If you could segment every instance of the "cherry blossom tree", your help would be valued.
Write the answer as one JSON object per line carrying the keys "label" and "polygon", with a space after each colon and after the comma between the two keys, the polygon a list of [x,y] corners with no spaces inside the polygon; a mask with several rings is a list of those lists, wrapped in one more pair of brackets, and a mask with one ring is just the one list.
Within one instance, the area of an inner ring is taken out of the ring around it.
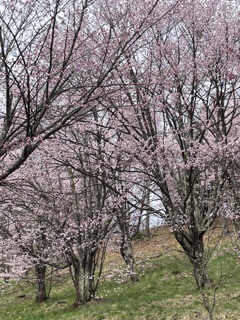
{"label": "cherry blossom tree", "polygon": [[[19,1],[3,2],[0,9],[0,18],[1,22],[0,33],[1,115],[0,155],[1,159],[1,171],[0,178],[2,185],[11,187],[9,178],[21,167],[21,173],[24,177],[31,176],[36,168],[31,171],[25,171],[23,169],[29,170],[29,163],[25,168],[23,164],[29,159],[31,167],[31,156],[36,157],[36,150],[45,141],[51,139],[60,130],[71,125],[75,122],[83,122],[85,118],[92,109],[92,101],[98,101],[107,91],[113,93],[119,88],[113,75],[113,70],[121,66],[124,61],[131,53],[132,48],[151,27],[158,21],[165,18],[176,4],[149,0],[145,5],[137,1],[127,2],[80,0],[67,1],[63,0],[42,2],[34,1]],[[41,243],[39,253],[47,242],[45,226],[40,227],[39,239]],[[33,241],[34,236],[28,246],[22,247],[30,256],[34,254]],[[27,208],[28,203],[22,202],[21,210],[33,214],[33,207]],[[20,214],[14,220],[20,224],[18,230],[29,232],[20,221]],[[44,285],[40,291],[44,294],[38,299],[45,300]],[[19,189],[26,186],[21,181]],[[42,272],[44,277],[46,270],[44,265]],[[52,149],[50,140],[47,149]],[[48,195],[45,200],[51,202]],[[8,232],[4,229],[5,237]]]}
{"label": "cherry blossom tree", "polygon": [[21,1],[3,2],[0,9],[0,18],[1,22],[0,35],[1,113],[1,135],[0,140],[1,160],[1,171],[0,180],[2,181],[18,168],[42,142],[50,137],[61,128],[68,125],[73,119],[81,121],[90,110],[89,101],[99,98],[102,94],[102,87],[114,88],[114,80],[111,75],[113,70],[123,61],[131,48],[142,36],[157,19],[163,19],[168,13],[173,5],[161,5],[161,11],[159,1],[149,1],[144,8],[136,2],[125,2],[117,3],[108,1],[78,0],[69,1],[59,0],[53,1]]}
{"label": "cherry blossom tree", "polygon": [[[117,70],[122,92],[108,99],[109,108],[116,119],[116,125],[122,133],[122,141],[119,148],[135,160],[135,169],[132,165],[129,175],[133,172],[140,172],[151,181],[153,187],[152,191],[163,204],[158,213],[171,227],[174,235],[193,265],[193,273],[198,287],[203,288],[212,285],[206,268],[208,257],[204,250],[204,236],[218,216],[224,212],[223,208],[226,203],[226,196],[230,190],[228,184],[233,162],[239,155],[239,140],[238,136],[239,116],[239,68],[238,47],[239,9],[234,2],[230,3],[210,1],[206,3],[199,1],[183,2],[169,19],[156,25],[142,39],[142,49],[129,57],[125,63],[125,69]],[[137,185],[142,183],[136,180]]]}
{"label": "cherry blossom tree", "polygon": [[[93,297],[99,282],[99,277],[94,278],[96,266],[100,267],[100,274],[104,260],[106,236],[109,231],[108,227],[111,221],[111,215],[104,219],[103,208],[96,209],[96,196],[99,201],[99,184],[95,185],[94,181],[85,177],[81,180],[80,174],[76,177],[70,169],[62,173],[52,166],[53,172],[48,165],[47,171],[39,170],[38,176],[21,182],[21,187],[25,186],[24,191],[11,187],[14,194],[11,198],[11,206],[6,206],[4,213],[12,223],[6,234],[3,223],[0,230],[5,231],[5,249],[7,241],[13,247],[12,254],[7,261],[12,264],[18,256],[22,269],[34,268],[36,279],[36,301],[41,302],[47,299],[46,275],[48,266],[54,267],[58,269],[68,267],[70,271],[76,291],[76,306],[89,300]],[[20,274],[22,270],[16,269],[16,273]],[[27,256],[28,260],[23,260]]]}
{"label": "cherry blossom tree", "polygon": [[[3,215],[7,215],[11,221],[12,227],[8,234],[7,241],[13,244],[18,255],[27,254],[31,263],[29,267],[34,266],[37,283],[36,301],[41,302],[47,299],[46,288],[46,278],[47,266],[58,268],[68,265],[76,292],[75,306],[86,302],[95,296],[102,270],[107,242],[110,233],[115,223],[115,213],[120,204],[119,194],[115,195],[110,187],[111,179],[105,175],[110,164],[104,162],[106,156],[103,152],[104,144],[103,133],[98,130],[99,122],[86,125],[76,123],[60,133],[61,140],[43,143],[40,149],[31,156],[25,163],[11,178],[12,185],[11,206],[5,209]],[[9,180],[5,188],[10,188],[10,178]],[[24,171],[30,174],[23,175]],[[11,192],[5,192],[9,196]],[[99,275],[95,275],[98,269]],[[96,112],[95,118],[99,116]],[[34,168],[34,172],[29,171]]]}
{"label": "cherry blossom tree", "polygon": [[[131,241],[131,218],[138,212],[154,212],[168,223],[176,239],[191,262],[195,279],[199,289],[211,286],[212,282],[207,270],[209,256],[204,247],[204,238],[218,217],[235,217],[239,207],[239,196],[237,190],[239,183],[239,92],[240,87],[239,38],[239,7],[236,1],[195,0],[177,1],[79,1],[59,1],[45,1],[40,5],[37,1],[30,4],[23,1],[9,4],[4,2],[0,10],[1,27],[0,32],[1,55],[0,60],[2,111],[0,143],[1,169],[0,180],[7,189],[10,185],[10,178],[19,173],[19,188],[24,187],[39,205],[39,220],[34,222],[38,235],[34,233],[30,247],[25,244],[25,251],[34,255],[33,242],[39,239],[39,255],[44,271],[49,257],[42,249],[54,243],[55,237],[69,267],[76,291],[76,306],[90,300],[96,292],[98,279],[95,275],[98,257],[103,263],[105,246],[111,230],[117,225],[122,235],[121,250],[122,255],[134,276],[134,260]],[[22,218],[37,211],[29,203],[16,198],[17,205],[15,231],[26,232]],[[47,181],[40,180],[41,169],[33,182],[36,161],[41,158],[39,149],[42,144],[49,156],[43,157],[52,171]],[[11,219],[3,214],[1,231],[4,237],[12,236],[8,223],[13,218],[10,206],[6,211],[11,213]],[[151,204],[150,198],[157,199],[155,205]],[[2,203],[10,204],[5,198]],[[33,171],[27,170],[32,165]]]}
{"label": "cherry blossom tree", "polygon": [[[131,159],[129,159],[128,154],[122,154],[118,147],[121,142],[121,138],[118,131],[115,127],[115,120],[107,109],[97,110],[97,105],[95,109],[87,119],[84,126],[75,124],[70,128],[59,134],[61,140],[68,149],[62,152],[62,157],[56,157],[54,160],[62,166],[73,171],[75,176],[81,176],[92,181],[92,185],[97,184],[99,189],[104,188],[106,195],[110,198],[107,201],[108,211],[107,215],[111,222],[110,226],[111,232],[110,231],[111,240],[119,245],[121,255],[126,263],[129,276],[134,283],[137,279],[134,264],[134,256],[132,242],[138,231],[138,225],[146,206],[147,200],[145,189],[136,187],[128,177],[129,167],[131,167]],[[93,193],[97,194],[97,190]]]}
{"label": "cherry blossom tree", "polygon": [[[50,291],[47,293],[47,284],[48,272],[51,272],[46,268],[57,269],[64,268],[64,258],[61,246],[61,241],[56,237],[57,231],[61,226],[61,221],[58,217],[60,209],[64,206],[62,196],[54,190],[51,189],[49,174],[46,172],[39,171],[45,180],[45,183],[40,179],[33,178],[30,180],[19,179],[4,186],[2,197],[5,203],[1,208],[1,234],[2,244],[5,254],[7,253],[6,261],[11,268],[9,268],[10,274],[15,277],[26,278],[28,271],[32,270],[36,283],[36,302],[42,302],[48,299]],[[27,168],[22,167],[20,171]],[[4,254],[0,257],[3,258]],[[65,262],[65,268],[67,267]]]}

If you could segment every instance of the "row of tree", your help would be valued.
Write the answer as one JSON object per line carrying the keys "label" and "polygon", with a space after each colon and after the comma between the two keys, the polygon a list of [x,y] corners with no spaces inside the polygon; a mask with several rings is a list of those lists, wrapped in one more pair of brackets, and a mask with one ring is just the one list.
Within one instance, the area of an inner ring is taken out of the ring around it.
{"label": "row of tree", "polygon": [[101,274],[106,249],[109,239],[118,238],[121,252],[133,281],[137,279],[135,274],[132,241],[139,219],[145,213],[151,212],[168,223],[176,239],[191,262],[197,286],[201,289],[211,285],[204,249],[204,236],[220,216],[224,226],[226,218],[238,220],[239,204],[239,112],[240,76],[239,35],[240,25],[238,1],[195,0],[173,1],[152,1],[57,0],[53,1],[13,1],[4,3],[0,9],[0,44],[1,104],[0,167],[1,195],[0,228],[2,260],[5,266],[17,266],[17,273],[23,272],[33,266],[38,280],[37,302],[47,299],[45,284],[47,266],[58,268],[69,267],[76,292],[76,305],[84,303],[94,296]]}

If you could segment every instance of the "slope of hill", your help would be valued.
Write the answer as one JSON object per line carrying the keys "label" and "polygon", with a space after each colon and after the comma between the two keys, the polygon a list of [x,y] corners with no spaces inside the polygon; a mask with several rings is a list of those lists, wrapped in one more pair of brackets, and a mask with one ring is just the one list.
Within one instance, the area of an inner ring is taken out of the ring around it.
{"label": "slope of hill", "polygon": [[[135,245],[135,251],[139,281],[133,284],[125,277],[121,277],[117,270],[125,267],[117,251],[107,253],[106,266],[96,299],[77,309],[71,308],[74,301],[74,291],[68,274],[54,277],[49,300],[41,304],[34,304],[34,286],[29,283],[23,282],[11,283],[6,289],[1,291],[0,320],[38,320],[42,319],[51,320],[117,320],[125,319],[146,320],[160,320],[167,319],[171,320],[196,319],[208,319],[206,311],[202,303],[202,295],[197,289],[191,273],[191,267],[186,257],[179,252],[179,248],[166,230],[162,228],[153,238],[140,240]],[[231,244],[231,238],[220,243],[213,239],[212,245],[207,248],[211,254],[209,269],[215,285],[204,292],[210,308],[214,307],[213,314],[213,319],[224,319],[235,320],[239,319],[240,307],[240,264],[236,256],[227,249]]]}

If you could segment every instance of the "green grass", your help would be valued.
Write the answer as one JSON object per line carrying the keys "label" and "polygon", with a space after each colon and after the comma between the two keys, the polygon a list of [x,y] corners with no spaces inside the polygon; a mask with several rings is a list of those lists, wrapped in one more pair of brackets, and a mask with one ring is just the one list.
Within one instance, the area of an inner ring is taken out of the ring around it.
{"label": "green grass", "polygon": [[[99,298],[77,309],[71,308],[74,301],[74,290],[68,277],[64,276],[59,279],[55,279],[49,300],[41,304],[34,304],[34,286],[20,282],[13,284],[0,295],[0,320],[38,320],[42,319],[49,320],[114,320],[121,319],[150,320],[177,319],[199,319],[206,314],[202,305],[201,298],[194,281],[190,274],[191,269],[188,260],[182,255],[176,254],[167,254],[157,259],[152,259],[150,264],[146,264],[144,275],[142,266],[140,272],[140,281],[133,284],[126,280],[118,284],[114,279],[101,281],[98,294]],[[238,265],[238,261],[234,255],[228,253],[219,256],[215,255],[210,262],[209,269],[212,277],[217,284],[220,280],[221,285],[216,292],[215,319],[224,319],[235,320],[239,319],[240,307],[240,271]],[[206,293],[211,301],[213,300],[213,289],[208,289]],[[26,298],[18,298],[22,294],[26,294]]]}

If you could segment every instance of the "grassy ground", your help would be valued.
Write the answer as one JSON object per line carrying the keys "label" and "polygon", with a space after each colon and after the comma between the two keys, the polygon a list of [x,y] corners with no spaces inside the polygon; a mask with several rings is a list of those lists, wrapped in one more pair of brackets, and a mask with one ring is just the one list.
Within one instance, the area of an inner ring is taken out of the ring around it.
{"label": "grassy ground", "polygon": [[[112,278],[104,277],[100,285],[97,299],[77,309],[73,309],[74,293],[69,277],[65,275],[55,279],[49,300],[43,304],[37,305],[34,301],[34,286],[22,282],[14,283],[1,293],[0,302],[0,320],[38,320],[42,319],[51,320],[103,320],[124,319],[147,320],[170,319],[174,320],[193,319],[207,319],[201,300],[201,296],[193,280],[189,263],[185,256],[177,251],[178,247],[170,237],[161,234],[148,241],[139,241],[135,246],[140,281],[132,285],[128,279],[122,279],[113,273]],[[229,243],[217,245],[212,254],[209,266],[210,273],[216,284],[221,284],[214,294],[214,289],[210,289],[205,292],[211,305],[215,299],[214,319],[224,319],[235,320],[239,319],[240,309],[240,264],[234,255],[223,250],[223,246],[228,247]],[[113,252],[108,254],[105,275],[109,274],[111,270],[117,267],[124,267],[118,254]]]}

